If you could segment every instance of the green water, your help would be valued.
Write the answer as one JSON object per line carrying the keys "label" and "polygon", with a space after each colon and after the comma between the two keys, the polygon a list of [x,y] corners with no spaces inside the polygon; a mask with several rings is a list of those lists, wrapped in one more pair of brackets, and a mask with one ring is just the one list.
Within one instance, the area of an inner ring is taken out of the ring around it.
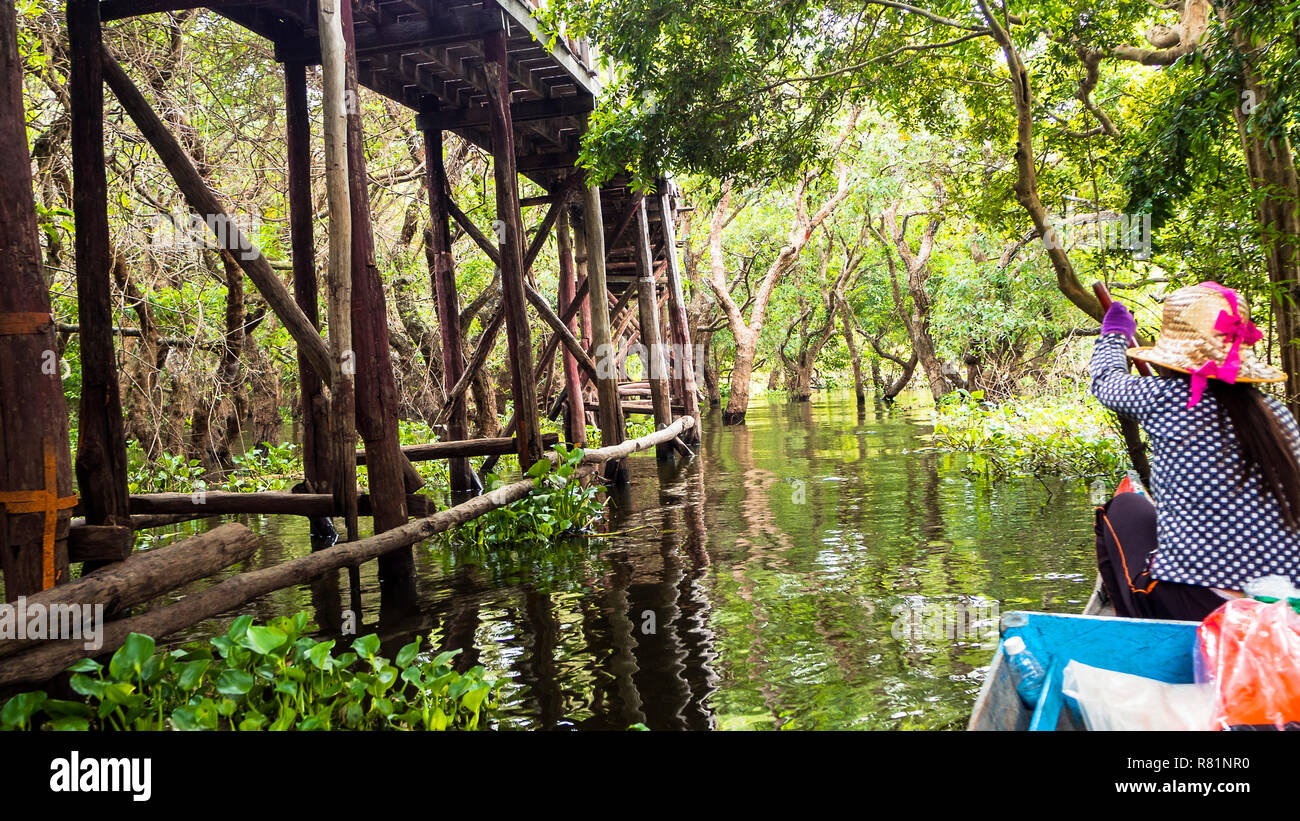
{"label": "green water", "polygon": [[[499,728],[622,729],[639,722],[655,729],[962,729],[992,654],[991,619],[946,628],[933,613],[974,612],[981,618],[1017,608],[1079,612],[1090,593],[1094,573],[1087,488],[1081,481],[988,481],[965,456],[929,450],[929,411],[917,400],[859,408],[851,395],[818,393],[810,404],[758,398],[744,427],[722,427],[717,411],[704,421],[702,454],[682,468],[662,468],[650,452],[630,459],[631,487],[616,496],[601,529],[616,536],[575,540],[529,556],[507,548],[485,556],[457,554],[441,546],[416,546],[419,606],[402,614],[381,609],[373,562],[363,570],[362,632],[378,629],[390,654],[414,635],[438,629],[443,646],[463,649],[462,659],[507,680]],[[279,591],[240,610],[262,618],[309,608],[326,632],[337,632],[349,600],[345,572],[306,586]],[[310,551],[304,519],[244,517],[266,537],[249,570]],[[200,624],[175,641],[209,635],[229,619]],[[912,634],[898,632],[902,612],[921,614]]]}

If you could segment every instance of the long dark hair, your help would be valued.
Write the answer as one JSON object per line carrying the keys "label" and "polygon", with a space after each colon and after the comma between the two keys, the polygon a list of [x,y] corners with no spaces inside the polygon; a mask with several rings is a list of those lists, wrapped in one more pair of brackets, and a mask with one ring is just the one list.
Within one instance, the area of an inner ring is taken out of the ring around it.
{"label": "long dark hair", "polygon": [[1300,529],[1300,466],[1290,434],[1267,403],[1263,394],[1252,385],[1244,383],[1231,384],[1211,378],[1207,385],[1234,431],[1247,472],[1253,467],[1258,468],[1264,489],[1271,492],[1277,501],[1283,518],[1292,529]]}

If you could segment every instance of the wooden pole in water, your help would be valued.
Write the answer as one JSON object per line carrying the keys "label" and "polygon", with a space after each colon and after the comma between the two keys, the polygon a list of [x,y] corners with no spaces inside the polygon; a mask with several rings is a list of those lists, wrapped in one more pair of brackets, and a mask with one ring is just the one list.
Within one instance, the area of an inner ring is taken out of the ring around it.
{"label": "wooden pole in water", "polygon": [[667,179],[662,184],[659,198],[662,230],[665,250],[667,286],[671,341],[675,355],[673,365],[673,383],[679,397],[687,412],[696,419],[697,425],[683,437],[689,445],[699,441],[699,423],[701,419],[695,375],[695,363],[681,273],[676,248],[677,244],[674,209]]}
{"label": "wooden pole in water", "polygon": [[69,83],[76,268],[82,378],[76,468],[81,507],[90,525],[130,524],[127,503],[127,457],[112,331],[111,256],[107,208],[107,185],[104,159],[102,45],[98,0],[70,0],[67,7],[70,66]]}
{"label": "wooden pole in water", "polygon": [[[443,131],[427,128],[423,133],[425,148],[427,183],[431,217],[430,252],[434,268],[432,275],[441,342],[444,385],[454,387],[465,373],[464,348],[450,228],[450,216],[447,207],[447,183],[443,151]],[[463,392],[452,400],[447,423],[447,440],[466,440],[469,434],[467,403]],[[457,494],[477,490],[477,481],[467,458],[455,457],[448,462],[450,489]]]}
{"label": "wooden pole in water", "polygon": [[[498,240],[500,256],[502,299],[508,342],[507,359],[510,367],[520,465],[526,469],[542,457],[536,385],[533,376],[531,338],[528,324],[524,276],[522,219],[519,202],[517,166],[511,111],[506,39],[504,28],[484,35],[483,46],[496,194]],[[490,9],[496,5],[491,0],[485,0],[484,7]]]}
{"label": "wooden pole in water", "polygon": [[[589,285],[585,228],[581,220],[581,208],[574,208],[571,213],[573,249],[575,257],[575,271],[579,282]],[[581,337],[589,354],[593,354],[591,309],[590,304],[590,292],[589,286],[585,293],[579,293],[580,308],[578,316]]]}
{"label": "wooden pole in water", "polygon": [[[567,397],[566,438],[570,445],[586,446],[585,410],[581,386],[581,377],[577,361],[572,352],[566,350],[563,359],[565,382]],[[556,227],[560,273],[559,286],[559,306],[561,314],[567,313],[576,299],[576,275],[569,224],[568,207],[562,207]],[[571,333],[577,330],[576,320],[570,317],[564,325]]]}
{"label": "wooden pole in water", "polygon": [[[368,185],[356,69],[356,55],[351,2],[339,0],[346,53],[345,79],[348,105],[347,120],[348,176],[352,223],[352,290],[351,309],[355,358],[356,412],[357,428],[366,450],[370,495],[373,501],[374,531],[378,533],[407,523],[405,460],[400,449],[397,420],[397,394],[392,369],[383,285],[375,262],[368,193]],[[404,601],[414,596],[414,557],[410,547],[383,555],[379,561],[379,574],[382,587]]]}
{"label": "wooden pole in water", "polygon": [[[1145,486],[1149,487],[1150,467],[1145,445],[1141,440],[1138,423],[1132,418],[1122,415],[1118,415],[1122,435],[1133,466]],[[1099,300],[1103,312],[1107,311],[1113,302],[1106,285],[1098,280],[1092,287],[1095,294]],[[1145,362],[1135,361],[1139,374],[1145,377],[1153,376],[1151,370]],[[1131,346],[1136,346],[1136,341],[1130,337],[1128,341]]]}
{"label": "wooden pole in water", "polygon": [[[638,298],[640,313],[641,336],[644,353],[643,359],[651,394],[656,429],[662,429],[672,422],[666,363],[661,339],[654,271],[647,216],[643,199],[635,217],[634,235],[639,283]],[[672,444],[664,443],[656,447],[656,456],[662,460],[670,459],[672,452]]]}
{"label": "wooden pole in water", "polygon": [[7,599],[30,595],[68,579],[67,524],[73,502],[67,412],[61,385],[62,372],[48,290],[45,282],[34,202],[23,96],[23,61],[18,48],[16,11],[13,2],[0,2],[0,180],[0,293],[0,568],[3,572]]}
{"label": "wooden pole in water", "polygon": [[348,180],[346,77],[346,49],[338,0],[322,0],[317,8],[322,59],[325,177],[329,217],[327,275],[330,373],[332,383],[329,410],[329,434],[331,471],[329,482],[336,508],[345,517],[348,539],[359,539],[355,466],[350,456],[355,449],[355,362],[352,339],[351,302],[352,279],[351,266],[351,209]]}
{"label": "wooden pole in water", "polygon": [[[602,446],[608,447],[620,444],[624,438],[624,422],[619,404],[617,388],[616,352],[611,337],[601,193],[598,185],[589,185],[584,190],[583,210],[592,328],[591,354],[596,363],[598,397],[598,413]],[[622,483],[628,480],[625,466],[617,462],[609,462],[605,479],[614,483]]]}
{"label": "wooden pole in water", "polygon": [[[318,285],[314,257],[314,238],[310,175],[311,171],[310,120],[308,107],[305,63],[289,62],[284,64],[286,99],[286,133],[288,200],[294,298],[310,323],[319,331]],[[312,492],[320,492],[331,485],[332,472],[329,448],[329,404],[323,392],[323,383],[301,351],[297,353],[303,433],[304,478]]]}

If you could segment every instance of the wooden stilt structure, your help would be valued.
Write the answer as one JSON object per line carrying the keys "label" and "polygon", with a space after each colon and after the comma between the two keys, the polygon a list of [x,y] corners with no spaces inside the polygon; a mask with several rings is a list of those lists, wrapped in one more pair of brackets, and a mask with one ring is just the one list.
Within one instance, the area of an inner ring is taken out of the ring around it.
{"label": "wooden stilt structure", "polygon": [[[591,294],[592,342],[593,357],[596,362],[596,380],[599,398],[598,413],[602,447],[616,446],[623,441],[625,428],[617,392],[617,373],[615,365],[615,350],[610,332],[610,317],[605,296],[609,291],[606,280],[604,222],[599,186],[589,186],[584,189],[583,208],[586,242],[589,289]],[[606,480],[616,484],[627,481],[626,467],[618,463],[610,462],[605,476]]]}
{"label": "wooden stilt structure", "polygon": [[318,5],[319,39],[322,67],[322,106],[327,204],[329,210],[327,279],[328,283],[329,352],[328,365],[331,391],[329,407],[330,451],[330,472],[328,481],[337,512],[344,517],[348,539],[359,539],[358,493],[355,468],[348,458],[356,443],[355,404],[355,356],[353,351],[351,307],[352,295],[352,249],[351,202],[349,177],[346,46],[339,0],[322,0]]}
{"label": "wooden stilt structure", "polygon": [[[648,199],[621,181],[581,186],[576,151],[601,88],[584,47],[547,37],[524,0],[438,0],[198,3],[188,0],[67,0],[78,318],[83,379],[77,461],[82,518],[71,525],[73,470],[55,334],[32,198],[14,4],[0,2],[0,173],[7,182],[0,195],[0,458],[0,564],[8,599],[67,583],[69,561],[116,562],[114,569],[64,592],[137,602],[251,553],[250,533],[220,528],[189,543],[223,545],[190,567],[179,550],[128,557],[136,529],[230,513],[345,518],[352,541],[221,582],[172,606],[110,624],[105,649],[119,645],[131,629],[163,636],[273,590],[348,567],[356,608],[360,562],[378,559],[386,607],[413,594],[413,543],[529,494],[532,481],[512,484],[433,514],[411,460],[449,458],[453,491],[475,489],[468,458],[516,453],[526,469],[556,441],[540,434],[539,379],[569,408],[564,438],[575,445],[585,439],[584,380],[596,382],[602,446],[586,456],[612,482],[627,482],[626,456],[653,446],[663,455],[696,427],[688,385],[677,387],[678,404],[689,413],[676,421],[662,357],[647,388],[659,431],[625,442],[624,414],[617,383],[617,343],[628,330],[661,355],[660,306],[677,363],[686,331],[669,196]],[[189,207],[211,227],[218,249],[248,277],[296,344],[303,421],[305,492],[127,494],[126,454],[114,343],[104,142],[104,83],[166,167]],[[271,40],[284,70],[291,291],[197,169],[194,160],[103,43],[100,21],[203,6]],[[425,140],[435,293],[443,357],[445,441],[401,447],[384,290],[375,259],[359,101],[362,86],[415,110]],[[466,362],[450,227],[453,219],[501,270],[502,300]],[[446,131],[492,153],[497,217],[486,235],[452,201],[442,151]],[[491,354],[503,326],[513,393],[512,437],[470,439],[465,392]],[[329,251],[324,290],[328,344],[321,333],[321,290],[314,256],[309,69],[321,65]],[[40,680],[60,670],[77,648],[53,645],[22,650],[0,663],[0,683]],[[560,271],[559,295],[543,295],[528,274],[555,229]],[[551,330],[534,364],[527,304]],[[522,206],[548,207],[527,247]],[[544,188],[545,195],[520,200],[520,174]],[[375,536],[361,539],[357,519],[373,515]],[[357,494],[357,464],[368,471],[369,494]],[[662,269],[668,276],[662,299],[654,282]],[[553,376],[557,351],[562,357],[563,382]]]}
{"label": "wooden stilt structure", "polygon": [[[506,35],[504,29],[487,33],[483,40],[488,116],[491,129],[497,212],[496,228],[500,257],[502,300],[508,343],[508,362],[510,368],[520,466],[530,466],[542,456],[539,434],[540,427],[532,365],[531,337],[527,321],[523,255],[523,229],[519,202],[518,175],[510,101],[511,96],[507,62]],[[485,7],[490,6],[491,0],[485,0]]]}
{"label": "wooden stilt structure", "polygon": [[[585,413],[578,362],[573,352],[566,350],[564,357],[565,390],[567,395],[566,438],[571,445],[586,447]],[[559,287],[559,308],[565,314],[576,301],[576,275],[569,224],[568,209],[562,208],[556,228],[560,274]],[[571,318],[563,325],[572,333],[577,331],[577,321]]]}

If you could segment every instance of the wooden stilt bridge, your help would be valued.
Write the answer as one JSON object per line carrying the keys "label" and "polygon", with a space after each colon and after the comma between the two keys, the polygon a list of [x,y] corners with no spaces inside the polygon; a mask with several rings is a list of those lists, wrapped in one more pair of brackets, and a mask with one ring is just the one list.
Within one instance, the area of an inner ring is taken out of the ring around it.
{"label": "wooden stilt bridge", "polygon": [[[543,32],[528,2],[515,0],[67,0],[76,268],[83,379],[76,451],[72,456],[31,186],[14,2],[0,0],[0,273],[0,563],[8,599],[36,595],[55,601],[73,563],[126,568],[137,528],[214,514],[271,513],[343,517],[350,540],[276,567],[240,575],[108,634],[109,640],[129,627],[166,634],[272,590],[377,558],[385,597],[413,589],[413,543],[527,494],[527,481],[482,495],[468,458],[514,452],[527,467],[553,443],[540,434],[540,419],[566,412],[565,439],[583,445],[588,411],[598,420],[602,446],[586,453],[610,482],[625,479],[621,459],[651,445],[661,458],[688,457],[697,438],[699,407],[674,228],[680,193],[667,178],[650,195],[633,191],[624,179],[593,187],[577,165],[579,145],[602,90],[588,44]],[[169,171],[193,211],[215,229],[216,244],[234,258],[298,345],[306,493],[128,495],[126,454],[111,308],[108,196],[103,134],[105,86],[114,95]],[[102,22],[203,6],[271,41],[283,71],[292,282],[284,283],[197,172],[194,161],[147,102],[102,35]],[[448,431],[443,441],[401,448],[383,285],[375,264],[358,93],[361,85],[407,107],[424,138],[432,226],[431,275],[440,327],[447,398],[439,418]],[[330,263],[318,271],[313,233],[308,71],[321,64],[329,109],[331,75],[343,80],[337,143],[331,143],[330,110],[324,110],[330,220]],[[466,357],[451,229],[456,223],[500,270],[502,297],[475,350]],[[497,217],[487,235],[453,202],[443,163],[443,132],[452,132],[491,153]],[[464,394],[504,328],[515,410],[505,439],[470,439]],[[424,509],[417,459],[449,459],[451,489],[469,500],[436,514]],[[111,588],[177,585],[191,579],[172,562],[155,572],[139,553]],[[559,294],[539,294],[529,270],[552,234],[559,250]],[[224,527],[192,539],[193,547],[235,557],[251,533]],[[40,648],[44,666],[0,658],[0,684],[30,677],[16,669],[54,671],[72,649]],[[641,343],[648,379],[630,390],[618,383],[619,364],[634,343]],[[557,353],[563,356],[564,386],[555,402],[541,408],[537,383]],[[638,440],[624,442],[624,409],[653,414],[657,431]],[[529,312],[551,329],[540,360],[534,361]],[[521,214],[524,208],[543,209],[540,229],[528,237]],[[520,199],[520,174],[544,188],[546,195]],[[374,536],[361,539],[355,522],[361,513],[374,516]],[[367,467],[370,494],[357,493],[356,464]],[[582,401],[588,383],[596,387],[595,409]],[[329,318],[329,337],[320,333],[322,314]],[[625,401],[639,392],[649,403]]]}

